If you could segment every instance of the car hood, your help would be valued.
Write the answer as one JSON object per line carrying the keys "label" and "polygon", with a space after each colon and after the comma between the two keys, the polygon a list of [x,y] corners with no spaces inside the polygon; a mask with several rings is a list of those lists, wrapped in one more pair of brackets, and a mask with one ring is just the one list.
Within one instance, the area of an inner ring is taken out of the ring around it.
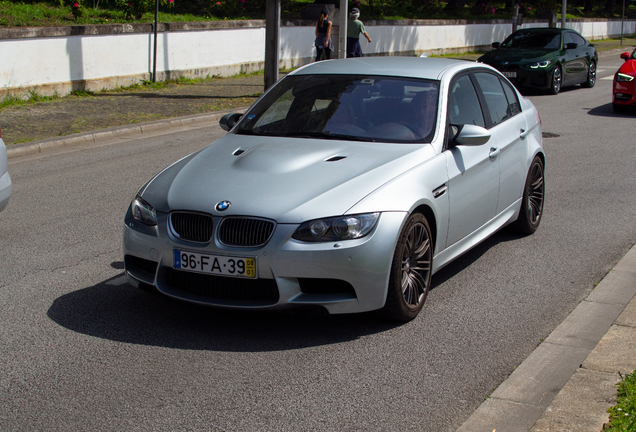
{"label": "car hood", "polygon": [[628,60],[623,63],[617,72],[629,75],[636,76],[636,60],[631,59],[633,60]]}
{"label": "car hood", "polygon": [[[367,195],[385,183],[435,155],[433,147],[428,144],[402,144],[360,143],[351,141],[249,136],[230,134],[202,150],[179,161],[161,172],[142,189],[141,196],[158,211],[184,210],[202,212],[221,216],[236,215],[265,217],[284,223],[300,223],[307,220],[343,214]],[[214,207],[221,201],[231,201],[231,206],[221,213]],[[378,208],[379,211],[393,210]]]}
{"label": "car hood", "polygon": [[544,60],[549,59],[554,55],[555,51],[549,50],[541,50],[513,49],[507,48],[509,49],[498,49],[491,51],[480,57],[478,61],[493,65],[499,65],[504,62],[513,63],[524,63]]}

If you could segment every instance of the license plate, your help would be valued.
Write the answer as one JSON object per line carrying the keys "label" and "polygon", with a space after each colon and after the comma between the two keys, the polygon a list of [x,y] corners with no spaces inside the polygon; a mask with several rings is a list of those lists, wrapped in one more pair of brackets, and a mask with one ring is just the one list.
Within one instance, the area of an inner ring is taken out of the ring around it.
{"label": "license plate", "polygon": [[250,278],[257,279],[256,268],[256,258],[204,254],[179,250],[174,250],[173,268],[188,271],[218,275]]}
{"label": "license plate", "polygon": [[504,72],[506,71],[502,72],[503,75],[508,78],[515,78],[517,77],[517,73],[516,71],[510,72]]}

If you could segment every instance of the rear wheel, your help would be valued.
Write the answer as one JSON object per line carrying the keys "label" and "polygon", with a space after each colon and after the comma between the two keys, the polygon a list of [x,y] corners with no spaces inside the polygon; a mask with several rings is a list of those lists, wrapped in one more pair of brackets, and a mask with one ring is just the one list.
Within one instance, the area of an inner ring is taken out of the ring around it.
{"label": "rear wheel", "polygon": [[432,257],[433,249],[431,231],[427,220],[422,214],[416,213],[409,217],[401,233],[394,253],[390,276],[386,303],[382,311],[384,315],[391,319],[404,322],[414,319],[419,313],[423,307],[430,287],[432,275]]}
{"label": "rear wheel", "polygon": [[588,70],[588,74],[587,81],[581,84],[581,86],[586,88],[590,88],[594,87],[596,80],[596,63],[593,61],[591,61]]}
{"label": "rear wheel", "polygon": [[544,166],[541,158],[537,156],[534,159],[530,167],[526,180],[519,217],[512,227],[521,234],[531,234],[535,232],[539,225],[542,217],[544,202],[545,183],[544,180]]}
{"label": "rear wheel", "polygon": [[554,70],[552,76],[551,85],[548,91],[549,94],[555,95],[559,93],[561,88],[562,80],[562,74],[560,66],[557,65]]}

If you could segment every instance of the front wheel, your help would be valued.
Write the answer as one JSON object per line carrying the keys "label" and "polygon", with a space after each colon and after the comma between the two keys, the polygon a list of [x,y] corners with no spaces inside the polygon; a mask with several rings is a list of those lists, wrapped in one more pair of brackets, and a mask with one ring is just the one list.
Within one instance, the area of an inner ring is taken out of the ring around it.
{"label": "front wheel", "polygon": [[596,63],[593,61],[591,61],[589,66],[588,71],[587,81],[581,84],[582,87],[586,88],[590,88],[594,87],[596,80]]}
{"label": "front wheel", "polygon": [[553,72],[552,76],[551,85],[548,91],[549,94],[556,95],[560,92],[562,81],[562,74],[560,66],[556,66]]}
{"label": "front wheel", "polygon": [[521,207],[519,217],[512,227],[518,232],[524,234],[533,234],[539,226],[543,213],[545,187],[544,176],[544,167],[543,162],[540,157],[536,156],[533,161],[528,172],[523,194]]}
{"label": "front wheel", "polygon": [[432,275],[432,263],[433,245],[431,231],[428,221],[422,214],[416,213],[409,217],[400,235],[393,257],[386,302],[382,311],[385,316],[391,319],[404,322],[414,319],[422,309],[430,287]]}

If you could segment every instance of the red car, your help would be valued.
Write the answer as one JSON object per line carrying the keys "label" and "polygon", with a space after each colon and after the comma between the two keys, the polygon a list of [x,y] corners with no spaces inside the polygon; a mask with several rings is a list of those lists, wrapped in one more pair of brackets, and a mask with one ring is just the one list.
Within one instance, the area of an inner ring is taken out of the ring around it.
{"label": "red car", "polygon": [[613,85],[613,108],[615,112],[623,112],[631,106],[636,106],[636,47],[631,55],[627,52],[622,53],[621,56],[625,61],[614,76]]}

